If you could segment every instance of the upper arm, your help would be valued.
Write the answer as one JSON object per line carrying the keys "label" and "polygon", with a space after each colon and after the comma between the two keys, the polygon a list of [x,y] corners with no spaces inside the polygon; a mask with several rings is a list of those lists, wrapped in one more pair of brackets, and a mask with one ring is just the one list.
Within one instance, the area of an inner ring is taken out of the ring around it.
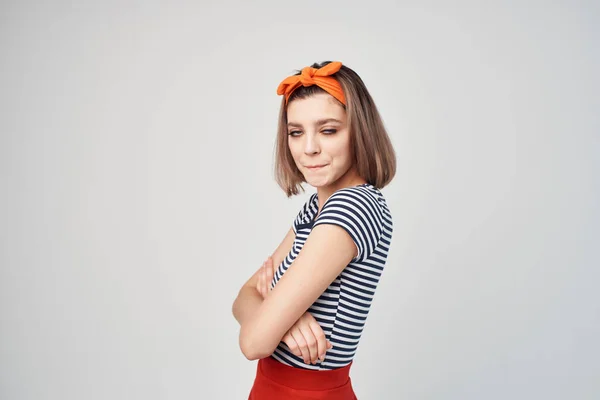
{"label": "upper arm", "polygon": [[355,244],[355,256],[352,261],[360,261],[364,260],[370,256],[378,245],[383,234],[383,214],[376,200],[370,196],[359,190],[353,190],[341,190],[335,193],[328,199],[321,212],[315,222],[313,227],[323,224],[331,224],[336,225],[345,230]]}
{"label": "upper arm", "polygon": [[[292,226],[288,232],[277,248],[275,250],[271,256],[273,260],[274,267],[277,267],[283,260],[292,248],[295,238],[295,234]],[[258,269],[249,279],[243,286],[257,287],[256,286],[258,279],[259,274],[261,270],[260,266]]]}

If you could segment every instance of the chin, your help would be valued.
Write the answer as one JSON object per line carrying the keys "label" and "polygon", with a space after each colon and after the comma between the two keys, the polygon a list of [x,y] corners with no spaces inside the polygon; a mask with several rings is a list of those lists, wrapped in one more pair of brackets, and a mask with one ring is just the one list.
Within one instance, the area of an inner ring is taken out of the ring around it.
{"label": "chin", "polygon": [[306,182],[310,185],[316,188],[326,186],[330,183],[326,180],[318,180],[312,179],[308,180],[307,178]]}

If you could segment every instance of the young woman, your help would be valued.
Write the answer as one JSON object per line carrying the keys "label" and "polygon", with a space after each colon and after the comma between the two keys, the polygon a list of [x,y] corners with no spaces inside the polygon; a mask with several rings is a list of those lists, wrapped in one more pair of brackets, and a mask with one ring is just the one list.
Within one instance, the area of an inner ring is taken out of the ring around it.
{"label": "young woman", "polygon": [[374,102],[361,79],[354,71],[338,62],[325,62],[307,67],[282,81],[276,93],[283,95],[278,126],[275,170],[277,182],[288,196],[299,194],[303,181],[316,188],[295,218],[289,231],[275,251],[243,286],[233,305],[233,314],[241,326],[239,340],[241,351],[250,360],[259,360],[255,381],[249,396],[249,400],[276,400],[316,399],[343,400],[356,399],[349,376],[349,372],[378,282],[385,265],[392,235],[392,216],[380,190],[394,178],[396,166],[395,153]]}

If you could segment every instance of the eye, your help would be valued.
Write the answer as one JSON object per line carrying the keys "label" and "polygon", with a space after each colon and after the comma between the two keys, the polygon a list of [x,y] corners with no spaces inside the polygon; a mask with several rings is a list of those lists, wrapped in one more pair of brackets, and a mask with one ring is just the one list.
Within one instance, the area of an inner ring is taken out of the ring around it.
{"label": "eye", "polygon": [[321,132],[325,133],[327,135],[331,135],[337,132],[337,130],[335,129],[326,129]]}
{"label": "eye", "polygon": [[287,134],[290,136],[297,136],[303,132],[297,130],[295,131],[291,131]]}

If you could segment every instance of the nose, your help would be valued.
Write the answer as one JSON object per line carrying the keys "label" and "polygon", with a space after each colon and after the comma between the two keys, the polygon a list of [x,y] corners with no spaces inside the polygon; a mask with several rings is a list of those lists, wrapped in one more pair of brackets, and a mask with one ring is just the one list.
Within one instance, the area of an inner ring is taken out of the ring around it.
{"label": "nose", "polygon": [[318,140],[315,134],[305,134],[305,139],[306,137],[304,149],[305,154],[309,155],[314,154],[318,154],[320,151],[320,146],[318,142]]}

